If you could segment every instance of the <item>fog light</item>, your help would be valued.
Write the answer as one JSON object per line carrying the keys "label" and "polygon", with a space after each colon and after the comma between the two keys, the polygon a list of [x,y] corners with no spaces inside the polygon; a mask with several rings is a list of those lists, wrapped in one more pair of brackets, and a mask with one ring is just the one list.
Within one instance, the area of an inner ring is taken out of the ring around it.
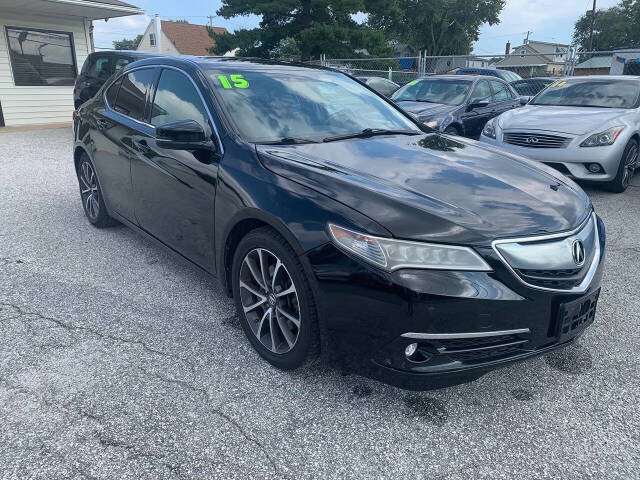
{"label": "fog light", "polygon": [[602,167],[597,163],[591,163],[587,165],[588,170],[592,173],[599,173],[602,171]]}
{"label": "fog light", "polygon": [[409,358],[413,356],[417,350],[418,346],[418,344],[416,343],[410,343],[405,349],[405,354],[407,358]]}

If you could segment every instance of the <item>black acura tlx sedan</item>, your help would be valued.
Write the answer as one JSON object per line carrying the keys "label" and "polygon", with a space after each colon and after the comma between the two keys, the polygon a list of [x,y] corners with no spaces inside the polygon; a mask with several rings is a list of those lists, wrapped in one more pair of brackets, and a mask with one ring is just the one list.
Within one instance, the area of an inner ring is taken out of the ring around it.
{"label": "black acura tlx sedan", "polygon": [[323,354],[333,364],[409,389],[427,389],[471,380],[496,367],[566,345],[576,339],[594,319],[601,278],[606,232],[585,193],[575,183],[549,168],[468,140],[444,135],[421,125],[385,98],[345,74],[325,69],[244,59],[156,57],[131,63],[110,79],[95,97],[81,106],[74,148],[74,159],[85,215],[97,228],[121,221],[211,275],[217,276],[235,302],[245,334],[258,353],[277,368],[294,369]]}

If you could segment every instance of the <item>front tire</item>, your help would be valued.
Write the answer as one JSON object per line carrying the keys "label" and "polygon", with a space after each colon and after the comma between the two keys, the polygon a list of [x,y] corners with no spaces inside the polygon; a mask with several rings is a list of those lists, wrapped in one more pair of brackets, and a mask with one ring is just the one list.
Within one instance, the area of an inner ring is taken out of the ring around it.
{"label": "front tire", "polygon": [[232,270],[232,281],[234,298],[243,329],[254,349],[267,361],[278,368],[288,370],[297,368],[313,360],[319,352],[319,335],[316,309],[313,294],[300,261],[295,253],[283,237],[269,227],[263,227],[251,232],[240,241],[234,256]]}
{"label": "front tire", "polygon": [[117,223],[108,213],[105,205],[103,199],[102,191],[97,178],[93,164],[87,155],[83,154],[79,161],[77,171],[80,193],[85,214],[90,223],[97,228],[104,228],[115,225]]}
{"label": "front tire", "polygon": [[623,193],[628,187],[634,174],[635,169],[638,165],[638,157],[639,149],[637,140],[631,139],[627,144],[621,158],[616,177],[607,185],[610,191],[617,193]]}

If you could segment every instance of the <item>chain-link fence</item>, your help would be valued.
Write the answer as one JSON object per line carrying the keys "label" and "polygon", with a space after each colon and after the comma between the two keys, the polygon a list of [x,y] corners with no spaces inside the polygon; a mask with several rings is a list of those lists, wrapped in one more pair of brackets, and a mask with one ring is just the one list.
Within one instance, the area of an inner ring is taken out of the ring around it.
{"label": "chain-link fence", "polygon": [[514,51],[507,55],[428,56],[421,54],[415,57],[330,59],[324,57],[314,63],[337,69],[358,77],[383,77],[401,85],[426,75],[483,73],[498,76],[509,82],[519,94],[529,96],[534,95],[554,81],[562,77],[592,75],[640,75],[640,47],[603,52],[577,52],[572,49],[559,49],[544,53],[531,53],[527,50]]}
{"label": "chain-link fence", "polygon": [[312,63],[325,66],[331,68],[337,69],[356,77],[381,77],[392,81],[400,85],[404,85],[410,81],[420,77],[424,74],[422,65],[423,57],[417,56],[415,57],[366,58],[342,59],[328,59],[324,58],[318,61],[310,62]]}

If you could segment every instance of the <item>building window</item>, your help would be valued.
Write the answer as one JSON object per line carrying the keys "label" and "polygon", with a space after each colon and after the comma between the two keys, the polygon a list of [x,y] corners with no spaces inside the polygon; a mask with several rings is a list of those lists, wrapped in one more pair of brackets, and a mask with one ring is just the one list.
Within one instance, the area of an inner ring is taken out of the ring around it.
{"label": "building window", "polygon": [[156,37],[155,33],[150,33],[149,37],[150,41],[150,45],[152,46],[156,46]]}
{"label": "building window", "polygon": [[73,40],[71,33],[18,27],[6,27],[6,35],[15,86],[70,86],[74,84],[77,73]]}

